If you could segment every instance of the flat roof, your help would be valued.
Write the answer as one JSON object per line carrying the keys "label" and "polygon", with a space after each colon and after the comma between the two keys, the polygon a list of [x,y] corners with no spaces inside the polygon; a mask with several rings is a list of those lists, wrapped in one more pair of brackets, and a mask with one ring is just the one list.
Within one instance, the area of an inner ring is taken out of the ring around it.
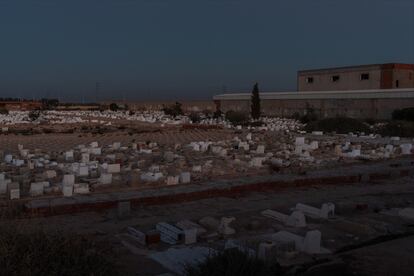
{"label": "flat roof", "polygon": [[[298,92],[266,92],[260,93],[260,98],[263,100],[300,100],[323,99],[398,99],[402,98],[407,99],[414,99],[414,88],[407,88],[403,89],[389,89],[367,90],[357,90],[335,91],[320,91]],[[222,94],[213,96],[213,100],[251,100],[251,93],[236,93],[234,94]]]}
{"label": "flat roof", "polygon": [[383,64],[371,64],[361,65],[349,66],[337,67],[325,68],[313,69],[299,70],[298,72],[299,74],[306,73],[312,73],[326,71],[343,70],[358,69],[362,69],[372,67],[379,67],[384,68],[382,67],[389,68],[400,67],[414,69],[414,64],[398,63],[385,63]]}

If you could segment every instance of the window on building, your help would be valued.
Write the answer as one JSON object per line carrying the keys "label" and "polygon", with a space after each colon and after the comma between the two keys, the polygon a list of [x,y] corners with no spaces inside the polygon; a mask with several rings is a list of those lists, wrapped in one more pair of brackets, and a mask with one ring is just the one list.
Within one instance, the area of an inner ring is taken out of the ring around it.
{"label": "window on building", "polygon": [[314,82],[314,78],[312,77],[307,77],[306,79],[306,83],[313,83]]}
{"label": "window on building", "polygon": [[331,77],[332,82],[338,82],[340,80],[340,76],[339,75],[335,75]]}
{"label": "window on building", "polygon": [[396,84],[395,85],[397,89],[399,86],[399,80],[396,80]]}
{"label": "window on building", "polygon": [[370,78],[369,73],[364,73],[360,75],[360,80],[369,80],[369,76]]}

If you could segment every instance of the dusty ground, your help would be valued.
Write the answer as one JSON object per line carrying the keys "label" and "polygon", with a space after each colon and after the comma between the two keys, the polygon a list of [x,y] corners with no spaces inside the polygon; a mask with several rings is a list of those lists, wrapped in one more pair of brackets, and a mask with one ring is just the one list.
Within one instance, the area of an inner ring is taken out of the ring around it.
{"label": "dusty ground", "polygon": [[97,134],[85,134],[81,133],[69,134],[47,134],[23,135],[16,135],[12,134],[6,135],[0,135],[0,150],[14,152],[18,152],[18,144],[21,144],[30,149],[38,149],[52,151],[62,151],[71,149],[80,144],[87,144],[96,141],[101,145],[106,145],[118,142],[125,144],[131,143],[133,140],[138,141],[150,141],[165,145],[166,144],[173,145],[177,143],[186,144],[195,141],[214,141],[228,139],[232,138],[232,131],[226,130],[203,130],[199,129],[183,130],[179,128],[175,128],[166,130],[140,128],[141,133],[129,134],[128,131],[118,131],[113,133]]}
{"label": "dusty ground", "polygon": [[[119,237],[129,225],[139,228],[150,228],[160,221],[176,222],[185,218],[196,221],[205,216],[212,216],[218,218],[225,216],[233,216],[237,219],[235,225],[237,232],[235,238],[243,240],[243,237],[278,231],[284,227],[275,221],[261,216],[260,211],[270,208],[285,213],[298,202],[306,203],[316,206],[328,201],[335,203],[337,208],[337,217],[329,221],[308,221],[308,229],[319,229],[322,233],[323,245],[334,252],[349,245],[357,246],[363,242],[379,236],[407,233],[413,230],[412,223],[408,223],[397,217],[384,214],[380,211],[398,207],[414,206],[414,178],[403,178],[398,180],[365,184],[302,189],[293,188],[279,193],[256,193],[240,198],[214,198],[179,204],[144,207],[133,209],[128,217],[121,219],[117,218],[115,210],[99,213],[87,213],[23,220],[18,222],[23,226],[28,224],[43,227],[48,230],[57,229],[82,234],[91,234],[94,239],[103,241],[113,247],[114,253],[111,257],[115,258],[126,275],[157,275],[167,270],[146,257],[148,251],[132,247],[127,248]],[[339,258],[343,258],[351,264],[353,270],[367,275],[412,275],[411,265],[414,260],[413,248],[414,238],[410,236],[347,251],[335,256]],[[260,225],[253,230],[248,226],[254,219]],[[155,250],[162,250],[166,247],[160,247]],[[10,223],[3,220],[2,223]]]}

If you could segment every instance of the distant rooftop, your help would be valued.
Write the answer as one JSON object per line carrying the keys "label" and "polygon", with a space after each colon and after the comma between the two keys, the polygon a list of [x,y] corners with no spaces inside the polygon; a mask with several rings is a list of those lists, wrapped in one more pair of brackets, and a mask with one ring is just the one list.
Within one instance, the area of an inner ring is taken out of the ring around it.
{"label": "distant rooftop", "polygon": [[302,70],[298,71],[299,74],[306,73],[312,73],[326,71],[347,70],[362,69],[366,68],[379,67],[382,69],[391,69],[395,68],[404,69],[410,69],[414,70],[414,64],[398,63],[386,63],[384,64],[374,64],[358,65],[354,66],[334,67],[328,68],[310,69]]}

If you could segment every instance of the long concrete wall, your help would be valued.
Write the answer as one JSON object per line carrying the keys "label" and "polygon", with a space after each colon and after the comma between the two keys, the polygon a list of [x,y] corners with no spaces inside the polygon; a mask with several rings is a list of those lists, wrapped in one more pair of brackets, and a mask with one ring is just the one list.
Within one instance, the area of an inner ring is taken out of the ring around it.
{"label": "long concrete wall", "polygon": [[[387,98],[383,95],[380,97],[373,93],[372,97],[367,96],[366,93],[360,94],[356,93],[350,94],[326,93],[326,98],[319,97],[322,93],[317,94],[315,93],[309,97],[301,97],[303,94],[296,92],[290,97],[283,93],[279,96],[274,93],[270,96],[265,93],[262,94],[261,105],[262,114],[266,116],[273,116],[288,117],[297,113],[303,116],[311,107],[321,118],[341,116],[345,116],[355,118],[360,118],[389,119],[395,109],[414,107],[414,89],[405,93],[394,91],[389,91],[389,93],[396,93],[397,96]],[[248,94],[239,94],[233,97],[225,97],[232,94],[215,96],[216,105],[224,112],[231,110],[247,112],[250,112],[250,98]],[[306,94],[312,92],[305,92]]]}

